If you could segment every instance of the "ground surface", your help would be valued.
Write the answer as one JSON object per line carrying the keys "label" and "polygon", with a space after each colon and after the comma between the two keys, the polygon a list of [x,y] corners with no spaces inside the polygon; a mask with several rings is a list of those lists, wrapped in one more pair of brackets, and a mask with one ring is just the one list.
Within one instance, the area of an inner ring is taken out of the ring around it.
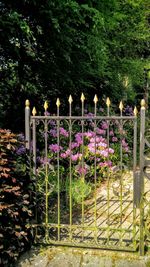
{"label": "ground surface", "polygon": [[50,247],[52,248],[34,248],[29,252],[24,254],[20,259],[16,267],[150,267],[150,254],[143,257],[139,257],[137,253],[113,252],[102,250],[79,249],[75,248]]}

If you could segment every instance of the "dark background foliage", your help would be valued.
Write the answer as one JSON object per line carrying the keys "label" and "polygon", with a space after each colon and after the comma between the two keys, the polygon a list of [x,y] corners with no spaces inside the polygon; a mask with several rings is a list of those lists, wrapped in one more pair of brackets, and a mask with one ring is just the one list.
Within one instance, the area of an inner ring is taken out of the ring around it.
{"label": "dark background foliage", "polygon": [[150,9],[148,0],[127,0],[123,1],[117,0],[100,1],[92,0],[85,1],[75,0],[57,0],[45,1],[41,0],[37,1],[33,0],[2,0],[0,4],[1,10],[1,30],[0,35],[1,43],[0,54],[1,64],[1,78],[0,93],[1,97],[0,112],[1,127],[11,128],[13,131],[23,130],[24,124],[24,100],[29,98],[34,106],[41,106],[46,98],[51,102],[51,111],[55,112],[55,104],[56,97],[60,97],[62,103],[61,108],[66,109],[67,98],[71,93],[74,97],[74,104],[79,104],[79,96],[82,90],[91,102],[95,93],[101,98],[108,96],[112,98],[113,102],[118,102],[121,98],[128,99],[128,103],[136,103],[136,99],[143,97],[144,90],[144,68],[149,68],[148,58],[149,44],[149,11]]}

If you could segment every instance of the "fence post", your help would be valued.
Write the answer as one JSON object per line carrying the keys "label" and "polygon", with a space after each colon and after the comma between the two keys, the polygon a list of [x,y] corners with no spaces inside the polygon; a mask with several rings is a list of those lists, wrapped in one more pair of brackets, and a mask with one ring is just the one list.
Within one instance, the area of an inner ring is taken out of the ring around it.
{"label": "fence post", "polygon": [[29,100],[26,100],[25,103],[25,143],[26,149],[28,149],[29,151],[30,147],[30,104]]}
{"label": "fence post", "polygon": [[140,208],[140,255],[143,256],[144,254],[144,201],[143,197],[144,193],[144,172],[143,174],[144,166],[144,157],[145,139],[145,102],[144,98],[141,102],[140,119],[140,181],[141,191]]}

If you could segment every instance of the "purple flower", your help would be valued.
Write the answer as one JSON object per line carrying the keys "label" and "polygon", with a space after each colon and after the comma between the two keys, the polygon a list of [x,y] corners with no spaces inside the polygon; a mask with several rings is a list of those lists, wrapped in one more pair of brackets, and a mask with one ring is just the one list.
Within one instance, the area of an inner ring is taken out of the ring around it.
{"label": "purple flower", "polygon": [[84,135],[89,138],[91,138],[95,136],[96,134],[94,132],[90,131],[86,132],[85,131]]}
{"label": "purple flower", "polygon": [[108,167],[106,166],[111,167],[112,167],[112,162],[110,161],[106,161],[104,162],[100,162],[99,165],[101,167]]}
{"label": "purple flower", "polygon": [[56,121],[54,120],[49,120],[49,124],[53,126],[57,125],[56,124]]}
{"label": "purple flower", "polygon": [[80,153],[76,153],[78,154],[71,155],[71,157],[72,161],[76,161],[82,157],[82,154]]}
{"label": "purple flower", "polygon": [[101,150],[100,153],[100,155],[104,157],[108,157],[108,151],[105,150]]}
{"label": "purple flower", "polygon": [[82,138],[82,133],[78,133],[75,135],[75,139],[79,146],[80,145],[83,143]]}
{"label": "purple flower", "polygon": [[51,159],[44,157],[40,157],[42,158],[38,157],[38,160],[42,165],[46,165],[47,162],[49,164],[51,160]]}
{"label": "purple flower", "polygon": [[51,114],[47,111],[45,111],[44,114],[45,116],[49,116]]}
{"label": "purple flower", "polygon": [[129,147],[127,146],[123,148],[125,152],[129,152]]}
{"label": "purple flower", "polygon": [[49,148],[52,152],[56,153],[63,149],[62,146],[60,146],[56,144],[51,144],[50,146],[49,144]]}
{"label": "purple flower", "polygon": [[124,140],[123,138],[121,142],[123,147],[124,147],[128,146],[127,141],[126,143],[125,138]]}
{"label": "purple flower", "polygon": [[97,134],[104,135],[106,134],[106,131],[103,129],[98,128],[97,130]]}
{"label": "purple flower", "polygon": [[109,133],[110,136],[114,136],[114,132],[111,130]]}
{"label": "purple flower", "polygon": [[71,153],[70,149],[67,149],[65,152],[60,154],[60,156],[61,158],[65,158],[69,157]]}
{"label": "purple flower", "polygon": [[99,142],[98,145],[98,147],[106,148],[107,146],[107,144],[103,142]]}
{"label": "purple flower", "polygon": [[67,158],[69,156],[65,153],[61,153],[60,156],[62,158]]}
{"label": "purple flower", "polygon": [[118,138],[116,137],[112,137],[112,142],[117,142],[118,140]]}
{"label": "purple flower", "polygon": [[81,175],[86,175],[88,170],[88,165],[86,165],[82,167],[81,165],[77,165],[76,168],[77,172]]}
{"label": "purple flower", "polygon": [[62,135],[66,137],[70,136],[69,135],[67,131],[62,127],[60,127],[60,135]]}
{"label": "purple flower", "polygon": [[110,148],[109,147],[108,151],[110,154],[114,154],[114,149]]}
{"label": "purple flower", "polygon": [[72,142],[71,146],[71,150],[72,149],[79,147],[79,144],[76,142]]}
{"label": "purple flower", "polygon": [[56,129],[51,129],[49,132],[51,136],[56,137],[57,137],[57,133]]}
{"label": "purple flower", "polygon": [[24,145],[21,145],[20,147],[16,149],[16,153],[17,155],[21,155],[26,153],[26,149]]}
{"label": "purple flower", "polygon": [[103,121],[101,125],[101,127],[104,131],[105,130],[109,127],[108,126],[107,122]]}
{"label": "purple flower", "polygon": [[24,140],[25,142],[25,137],[23,133],[19,133],[21,134],[18,134],[18,140],[23,142]]}

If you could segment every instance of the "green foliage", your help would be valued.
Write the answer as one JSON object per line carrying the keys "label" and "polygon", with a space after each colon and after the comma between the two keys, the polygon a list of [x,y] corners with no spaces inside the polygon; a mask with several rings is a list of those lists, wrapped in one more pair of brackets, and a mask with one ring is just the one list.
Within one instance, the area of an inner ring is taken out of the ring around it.
{"label": "green foliage", "polygon": [[[143,93],[144,81],[143,69],[148,63],[149,39],[150,35],[149,30],[149,0],[139,0],[87,1],[74,0],[70,1],[65,0],[33,1],[22,1],[1,0],[1,38],[2,42],[1,47],[1,56],[2,60],[1,71],[2,80],[0,90],[1,95],[4,96],[0,107],[1,121],[3,127],[10,127],[16,131],[19,124],[23,128],[23,124],[24,102],[26,98],[32,99],[33,105],[40,104],[46,99],[55,100],[58,96],[62,97],[62,108],[65,108],[65,98],[72,92],[76,97],[81,91],[85,92],[87,97],[91,99],[96,92],[100,97],[105,96],[110,96],[114,101],[123,98],[125,99],[129,97],[129,101],[133,102],[137,94]],[[53,104],[50,109],[54,109]],[[76,104],[77,100],[73,102]]]}
{"label": "green foliage", "polygon": [[72,196],[74,203],[81,204],[83,200],[84,200],[88,197],[89,197],[90,194],[92,189],[91,184],[86,182],[81,179],[75,179],[77,180],[73,180],[71,189],[72,193]]}
{"label": "green foliage", "polygon": [[33,211],[34,202],[32,190],[33,190],[33,184],[32,184],[28,173],[27,160],[25,153],[24,144],[20,139],[20,137],[12,133],[8,130],[4,130],[0,129],[0,149],[1,153],[0,164],[1,168],[0,169],[0,195],[1,201],[0,208],[1,224],[0,228],[1,232],[0,236],[1,240],[1,262],[2,266],[14,266],[15,261],[21,252],[29,248],[31,244],[33,239],[29,225],[29,223],[33,215],[32,209]]}

